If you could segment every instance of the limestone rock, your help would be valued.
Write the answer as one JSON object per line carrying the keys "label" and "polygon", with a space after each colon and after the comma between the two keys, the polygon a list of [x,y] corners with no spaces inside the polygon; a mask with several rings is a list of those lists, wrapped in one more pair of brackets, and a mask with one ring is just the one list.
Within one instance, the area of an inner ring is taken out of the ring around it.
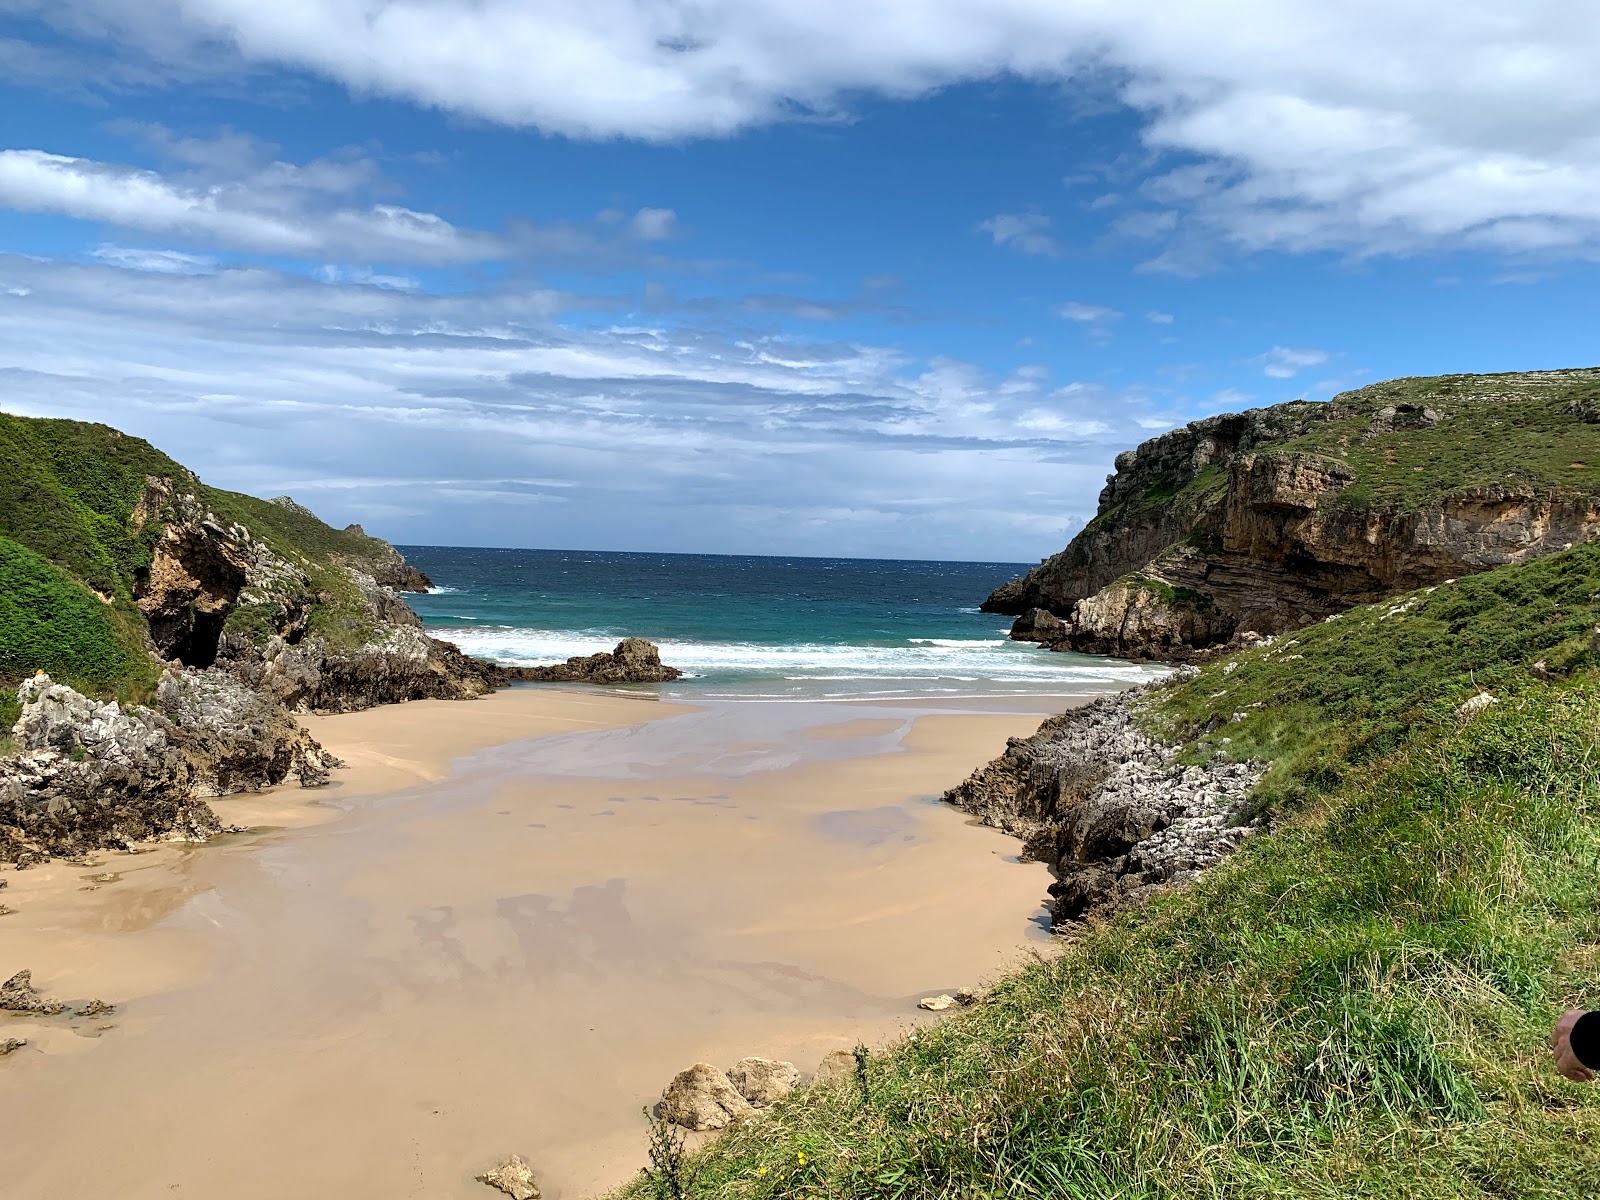
{"label": "limestone rock", "polygon": [[1457,716],[1464,719],[1469,718],[1498,702],[1497,698],[1488,692],[1478,692],[1459,705],[1456,710]]}
{"label": "limestone rock", "polygon": [[56,1015],[65,1011],[66,1005],[44,999],[31,984],[31,970],[24,969],[16,973],[0,987],[0,1010],[28,1013],[45,1016]]}
{"label": "limestone rock", "polygon": [[474,1176],[476,1180],[499,1190],[516,1200],[538,1200],[540,1193],[529,1165],[519,1155],[511,1154],[493,1170]]}
{"label": "limestone rock", "polygon": [[662,664],[658,647],[643,639],[630,637],[619,643],[612,652],[570,658],[563,664],[541,667],[507,669],[511,677],[522,680],[544,682],[577,682],[599,684],[667,682],[681,678],[681,671]]}
{"label": "limestone rock", "polygon": [[849,1050],[840,1049],[829,1052],[820,1062],[813,1076],[812,1083],[821,1084],[835,1080],[854,1076],[857,1069],[855,1054]]}
{"label": "limestone rock", "polygon": [[699,1062],[675,1076],[662,1095],[661,1114],[665,1120],[693,1131],[716,1130],[753,1115],[756,1110],[739,1092],[725,1074],[710,1064]]}
{"label": "limestone rock", "polygon": [[1095,911],[1132,904],[1156,888],[1189,879],[1223,857],[1259,827],[1253,816],[1250,795],[1263,770],[1256,764],[1230,762],[1219,756],[1203,766],[1179,765],[1176,748],[1154,740],[1140,727],[1137,716],[1146,688],[1098,700],[1045,722],[1031,738],[1011,738],[1006,752],[943,796],[945,801],[1022,840],[1024,856],[1046,863],[1057,881],[1050,888],[1054,921],[1065,924]]}
{"label": "limestone rock", "polygon": [[800,1073],[792,1062],[756,1057],[746,1057],[738,1062],[728,1073],[729,1080],[742,1097],[758,1108],[771,1106],[794,1089],[800,1078]]}
{"label": "limestone rock", "polygon": [[[1367,496],[1359,488],[1349,438],[1384,438],[1387,455],[1401,454],[1446,473],[1418,438],[1449,428],[1471,405],[1503,411],[1506,400],[1525,401],[1589,385],[1560,409],[1571,422],[1600,422],[1594,371],[1450,378],[1426,394],[1412,381],[1376,385],[1320,403],[1300,401],[1195,421],[1119,455],[1093,520],[1062,550],[1019,579],[1000,585],[981,606],[985,611],[1023,617],[1013,635],[1057,649],[1183,662],[1199,652],[1228,644],[1243,629],[1270,636],[1303,627],[1353,607],[1467,574],[1557,552],[1600,535],[1600,495],[1560,480],[1483,484],[1466,475],[1407,505]],[[1036,610],[1057,615],[1065,630],[1032,616]],[[1324,428],[1332,422],[1351,432],[1337,436]]]}
{"label": "limestone rock", "polygon": [[29,1043],[24,1039],[8,1038],[0,1042],[0,1058],[6,1057]]}
{"label": "limestone rock", "polygon": [[939,1012],[948,1010],[957,1007],[959,1002],[952,994],[941,994],[936,996],[922,998],[918,1002],[918,1008],[926,1011]]}

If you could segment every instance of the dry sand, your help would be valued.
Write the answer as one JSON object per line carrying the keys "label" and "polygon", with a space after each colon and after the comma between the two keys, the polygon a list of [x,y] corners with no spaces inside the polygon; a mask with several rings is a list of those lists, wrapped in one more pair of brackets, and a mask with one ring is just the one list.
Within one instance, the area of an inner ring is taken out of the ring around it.
{"label": "dry sand", "polygon": [[975,983],[1039,945],[1045,869],[1015,862],[1016,842],[968,823],[933,798],[1039,721],[1037,714],[937,712],[881,705],[739,704],[692,708],[572,689],[516,689],[468,704],[425,702],[312,721],[314,735],[352,764],[326,791],[287,790],[215,802],[222,819],[255,828],[201,847],[169,846],[4,874],[12,915],[0,918],[0,976],[28,966],[42,991],[78,1006],[95,996],[120,1005],[112,1017],[39,1020],[0,1013],[0,1036],[30,1041],[0,1064],[0,1181],[15,1200],[104,1195],[242,1200],[491,1197],[471,1176],[513,1150],[532,1161],[550,1200],[586,1195],[627,1178],[642,1162],[645,1106],[676,1071],[701,1058],[724,1066],[749,1053],[790,1059],[809,1071],[829,1049],[883,1041],[918,1018],[917,997]]}

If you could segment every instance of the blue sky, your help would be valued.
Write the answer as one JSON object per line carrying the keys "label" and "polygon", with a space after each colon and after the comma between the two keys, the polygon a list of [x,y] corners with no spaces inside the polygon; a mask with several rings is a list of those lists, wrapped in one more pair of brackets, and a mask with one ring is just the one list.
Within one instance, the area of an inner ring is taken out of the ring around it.
{"label": "blue sky", "polygon": [[336,524],[356,520],[397,542],[1027,560],[1056,550],[1087,517],[1116,452],[1198,415],[1335,392],[1396,375],[1592,365],[1600,217],[1600,15],[1590,3],[1253,0],[705,0],[385,0],[0,0],[0,404],[12,411],[103,420],[151,439],[218,484],[269,495],[289,492]]}

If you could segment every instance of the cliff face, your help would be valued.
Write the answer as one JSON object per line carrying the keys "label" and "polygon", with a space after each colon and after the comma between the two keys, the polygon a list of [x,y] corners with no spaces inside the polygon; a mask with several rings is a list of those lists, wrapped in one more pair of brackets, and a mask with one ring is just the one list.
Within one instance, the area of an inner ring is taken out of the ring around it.
{"label": "cliff face", "polygon": [[1012,636],[1062,649],[1139,658],[1181,659],[1249,631],[1270,634],[1298,628],[1350,607],[1428,584],[1560,551],[1600,533],[1600,370],[1390,381],[1321,403],[1297,402],[1194,422],[1118,456],[1095,517],[1065,550],[990,595],[984,610],[1023,616]]}

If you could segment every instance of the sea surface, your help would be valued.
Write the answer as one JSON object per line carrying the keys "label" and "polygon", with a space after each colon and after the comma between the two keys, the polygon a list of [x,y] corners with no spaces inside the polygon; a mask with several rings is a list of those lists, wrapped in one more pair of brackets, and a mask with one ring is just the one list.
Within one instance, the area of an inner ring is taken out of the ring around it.
{"label": "sea surface", "polygon": [[977,611],[992,588],[1027,571],[1032,564],[805,558],[403,546],[405,557],[436,583],[432,593],[406,597],[433,633],[469,653],[511,665],[545,664],[614,647],[624,636],[642,636],[660,645],[664,661],[685,671],[685,679],[659,687],[663,697],[738,700],[914,700],[1075,695],[1124,687],[1156,677],[1161,668],[1090,656],[1050,652],[1006,638],[1010,619]]}

